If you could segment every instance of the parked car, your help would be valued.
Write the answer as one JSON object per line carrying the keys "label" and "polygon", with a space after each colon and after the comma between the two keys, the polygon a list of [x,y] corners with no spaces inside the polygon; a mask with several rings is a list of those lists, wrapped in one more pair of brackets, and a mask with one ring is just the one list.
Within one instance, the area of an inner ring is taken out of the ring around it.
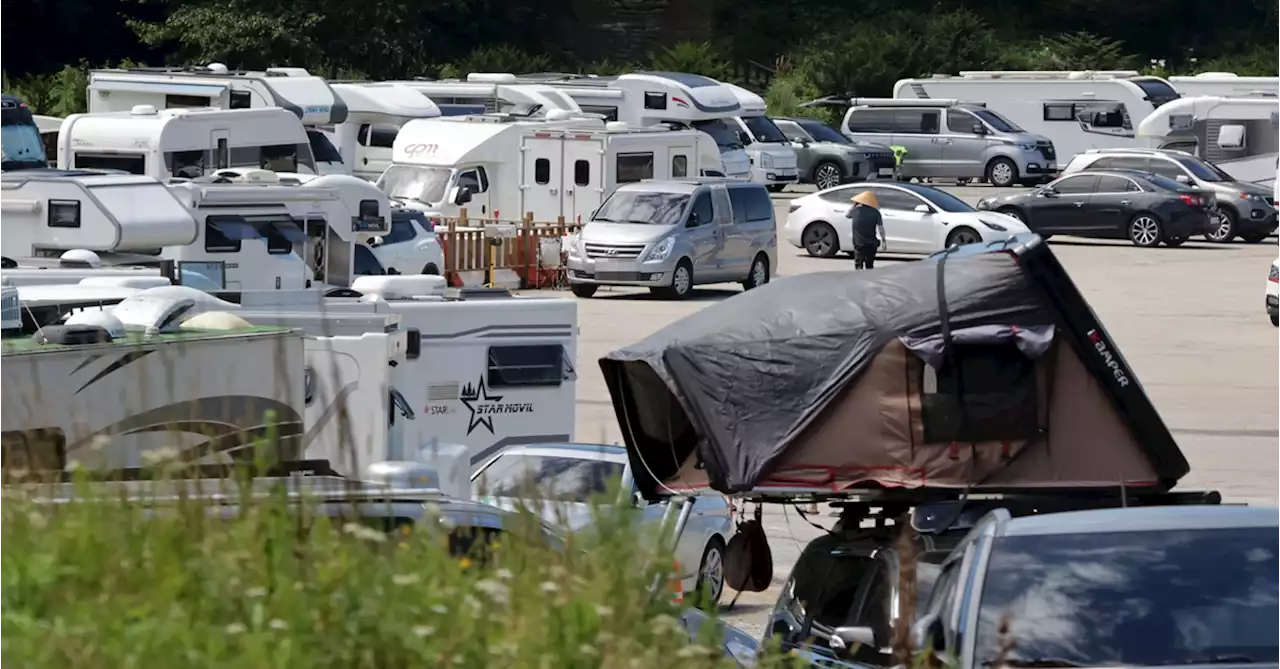
{"label": "parked car", "polygon": [[1085,172],[1074,172],[1032,191],[983,198],[978,204],[979,209],[997,211],[1022,220],[1034,232],[1046,238],[1058,234],[1109,239],[1128,239],[1138,247],[1153,247],[1163,243],[1169,246],[1179,246],[1192,236],[1208,233],[1212,226],[1212,214],[1215,204],[1212,194],[1155,174],[1123,170],[1092,170]]}
{"label": "parked car", "polygon": [[821,190],[847,183],[861,181],[871,178],[891,178],[894,172],[895,160],[888,146],[861,140],[853,141],[825,124],[812,118],[773,118],[776,125],[790,141],[796,153],[799,171],[799,182],[815,184]]}
{"label": "parked car", "polygon": [[[660,523],[667,509],[668,502],[644,504],[629,489],[631,479],[625,447],[597,444],[541,444],[509,447],[485,462],[472,475],[473,497],[504,509],[514,509],[526,485],[531,485],[544,495],[541,515],[548,524],[565,522],[567,530],[581,530],[592,522],[590,503],[592,497],[607,492],[610,481],[620,477],[623,483],[625,501],[640,505],[644,523]],[[732,531],[731,507],[725,497],[718,494],[706,494],[696,498],[687,524],[676,546],[675,557],[681,569],[685,592],[697,592],[701,601],[716,604],[723,593],[725,580],[723,562],[727,540]]]}
{"label": "parked car", "polygon": [[[911,634],[913,648],[951,658],[958,669],[975,669],[996,664],[1010,667],[1193,666],[1276,666],[1280,659],[1277,608],[1280,598],[1277,552],[1280,530],[1276,508],[1233,506],[1179,506],[1078,511],[1014,518],[1005,509],[990,512],[943,561],[937,580]],[[853,638],[852,629],[837,631]]]}
{"label": "parked car", "polygon": [[1122,169],[1153,173],[1199,189],[1216,197],[1217,205],[1215,226],[1204,235],[1207,240],[1225,244],[1238,236],[1248,243],[1259,243],[1277,229],[1277,213],[1274,191],[1270,188],[1246,182],[1237,181],[1212,163],[1183,151],[1147,149],[1095,149],[1076,155],[1063,169],[1063,176],[1085,170]]}
{"label": "parked car", "polygon": [[923,185],[885,182],[881,183],[847,185],[825,190],[792,200],[785,228],[786,241],[815,257],[833,257],[839,252],[853,253],[852,228],[846,216],[852,196],[869,189],[876,194],[884,223],[887,244],[881,253],[927,255],[954,245],[998,241],[1029,230],[1019,219],[997,212],[980,212],[947,192]]}
{"label": "parked car", "polygon": [[393,208],[390,232],[369,245],[380,265],[386,269],[388,274],[426,274],[441,275],[445,266],[442,248],[435,233],[434,226],[422,211]]}
{"label": "parked car", "polygon": [[1271,264],[1266,290],[1266,311],[1273,325],[1280,327],[1280,257]]}
{"label": "parked car", "polygon": [[900,169],[900,176],[906,178],[935,178],[980,179],[999,187],[1040,183],[1057,175],[1056,154],[1052,142],[1046,137],[1028,132],[1000,114],[981,105],[944,100],[883,100],[854,100],[844,118],[842,132],[851,139],[905,147],[907,151]]}
{"label": "parked car", "polygon": [[678,299],[687,298],[695,285],[740,281],[746,290],[768,283],[777,264],[777,231],[772,202],[763,184],[717,177],[647,181],[623,185],[610,194],[568,247],[567,274],[571,289],[578,297],[591,297],[601,285],[645,286],[661,296]]}

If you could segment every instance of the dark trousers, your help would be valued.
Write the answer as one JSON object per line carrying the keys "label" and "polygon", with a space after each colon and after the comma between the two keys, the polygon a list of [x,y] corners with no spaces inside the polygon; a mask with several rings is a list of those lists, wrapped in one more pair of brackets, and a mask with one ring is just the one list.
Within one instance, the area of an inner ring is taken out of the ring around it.
{"label": "dark trousers", "polygon": [[878,243],[876,244],[865,244],[855,245],[854,250],[855,269],[873,269],[876,255],[878,250]]}

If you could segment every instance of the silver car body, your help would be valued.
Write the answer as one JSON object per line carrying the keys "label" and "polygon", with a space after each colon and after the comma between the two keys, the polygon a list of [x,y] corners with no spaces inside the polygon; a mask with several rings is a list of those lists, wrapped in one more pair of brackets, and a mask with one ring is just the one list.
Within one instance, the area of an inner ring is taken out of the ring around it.
{"label": "silver car body", "polygon": [[[681,262],[690,263],[693,285],[745,281],[757,257],[765,257],[771,274],[777,265],[777,229],[772,204],[763,185],[735,179],[705,177],[700,179],[656,180],[623,185],[613,192],[569,245],[567,268],[570,284],[623,285],[658,287],[670,286],[674,272]],[[622,203],[630,201],[641,203],[630,207]]]}
{"label": "silver car body", "polygon": [[[503,468],[514,460],[528,459],[531,466],[533,458],[570,461],[574,460],[613,463],[620,469],[626,499],[640,506],[644,524],[653,527],[661,523],[669,503],[665,501],[649,504],[636,501],[625,447],[599,444],[562,443],[509,447],[480,466],[471,476],[474,498],[504,509],[514,508],[518,501],[511,498],[482,496],[490,489],[485,474],[504,458]],[[723,591],[722,561],[724,548],[732,531],[732,513],[727,497],[713,493],[696,497],[686,526],[675,548],[675,557],[681,567],[685,593],[692,592],[697,584],[700,567],[709,547],[718,546],[719,552],[712,567],[717,570]],[[586,501],[545,502],[541,512],[544,522],[554,525],[564,524],[560,529],[579,530],[592,521],[590,506]],[[719,591],[711,594],[718,598]]]}
{"label": "silver car body", "polygon": [[944,100],[855,99],[845,115],[841,130],[848,138],[906,148],[900,172],[902,177],[980,179],[1002,186],[1025,182],[1050,180],[1058,172],[1054,144],[1044,136],[1029,133],[983,105]]}

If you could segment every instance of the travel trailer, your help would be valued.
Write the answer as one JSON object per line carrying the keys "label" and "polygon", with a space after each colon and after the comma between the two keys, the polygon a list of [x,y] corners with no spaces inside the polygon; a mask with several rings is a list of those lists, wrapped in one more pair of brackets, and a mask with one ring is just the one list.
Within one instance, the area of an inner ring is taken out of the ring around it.
{"label": "travel trailer", "polygon": [[218,62],[205,66],[174,68],[135,68],[92,70],[89,75],[87,103],[89,113],[127,112],[139,105],[148,105],[157,109],[212,107],[222,109],[238,109],[280,107],[292,112],[306,128],[306,137],[320,174],[350,173],[351,167],[342,163],[340,156],[324,132],[317,127],[342,123],[347,120],[348,110],[346,104],[323,79],[301,68],[275,67],[262,71],[235,71]]}
{"label": "travel trailer", "polygon": [[128,111],[72,115],[63,120],[58,136],[57,166],[63,170],[110,169],[150,176],[163,181],[173,178],[194,178],[207,175],[219,169],[265,169],[283,172],[317,173],[317,168],[305,131],[295,115],[281,108],[242,109],[184,108],[159,110],[149,105],[138,105]]}
{"label": "travel trailer", "polygon": [[1168,78],[1169,82],[1182,97],[1212,96],[1229,97],[1268,95],[1274,98],[1280,95],[1280,76],[1242,76],[1226,72],[1205,72],[1189,76],[1172,76]]}
{"label": "travel trailer", "polygon": [[566,112],[552,112],[548,119],[536,120],[500,115],[453,117],[413,121],[405,125],[395,140],[393,164],[377,183],[390,197],[408,207],[449,218],[465,206],[472,217],[518,220],[529,211],[538,221],[587,219],[616,185],[654,178],[663,179],[703,175],[720,170],[720,156],[710,137],[698,131],[631,126],[620,122],[605,123],[597,117],[575,117]]}
{"label": "travel trailer", "polygon": [[441,117],[441,110],[435,103],[411,88],[400,84],[381,82],[335,82],[330,85],[347,107],[348,115],[345,122],[321,128],[329,133],[341,156],[343,164],[350,166],[352,175],[374,182],[391,163],[393,141],[401,126],[412,119]]}
{"label": "travel trailer", "polygon": [[1275,179],[1280,140],[1280,106],[1274,97],[1259,96],[1243,97],[1198,96],[1182,98],[1163,106],[1138,125],[1138,136],[1151,142],[1151,148],[1174,149],[1194,154],[1213,163],[1235,180],[1268,185]]}
{"label": "travel trailer", "polygon": [[4,93],[0,98],[0,165],[0,169],[7,171],[48,167],[47,154],[43,147],[38,127],[28,106],[16,97]]}
{"label": "travel trailer", "polygon": [[741,107],[741,115],[732,118],[743,135],[744,146],[751,165],[751,180],[766,185],[773,192],[781,191],[787,184],[798,182],[797,156],[788,139],[767,115],[765,100],[758,95],[742,87],[727,83],[721,84],[734,93]]}
{"label": "travel trailer", "polygon": [[[536,74],[514,78],[520,81],[550,86],[567,94],[584,112],[600,114],[608,121],[618,121],[637,126],[666,125],[676,127],[691,127],[711,135],[719,148],[724,166],[722,176],[751,179],[751,163],[744,149],[744,135],[733,118],[743,112],[735,92],[721,82],[699,75],[668,72],[641,72],[615,76]],[[509,74],[490,74],[482,76],[503,77]]]}
{"label": "travel trailer", "polygon": [[912,99],[942,98],[982,103],[1026,131],[1047,137],[1054,146],[1059,164],[1064,164],[1077,153],[1096,148],[1136,148],[1146,145],[1136,137],[1136,127],[1149,115],[1162,105],[1177,99],[1179,95],[1167,80],[1130,71],[1095,72],[1005,71],[962,71],[958,76],[938,74],[925,78],[899,80],[894,87],[894,97]]}

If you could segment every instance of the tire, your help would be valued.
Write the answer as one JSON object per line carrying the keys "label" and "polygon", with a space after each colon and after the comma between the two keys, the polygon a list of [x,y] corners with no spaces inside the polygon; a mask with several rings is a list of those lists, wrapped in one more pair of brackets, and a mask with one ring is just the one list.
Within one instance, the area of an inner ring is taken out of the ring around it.
{"label": "tire", "polygon": [[1273,326],[1280,327],[1280,314],[1274,313],[1269,314],[1270,320]]}
{"label": "tire", "polygon": [[1126,233],[1131,242],[1137,247],[1150,248],[1159,245],[1164,236],[1159,219],[1153,214],[1146,212],[1141,212],[1132,218],[1127,227]]}
{"label": "tire", "polygon": [[1169,247],[1179,247],[1187,241],[1187,238],[1170,238],[1164,240],[1164,244]]}
{"label": "tire", "polygon": [[1254,244],[1264,241],[1269,235],[1265,233],[1251,233],[1246,235],[1242,233],[1240,236],[1245,243]]}
{"label": "tire", "polygon": [[968,227],[958,227],[948,235],[946,243],[946,249],[956,245],[961,245],[973,243],[982,243],[981,235],[976,231]]}
{"label": "tire", "polygon": [[808,224],[802,234],[802,246],[811,257],[833,258],[839,251],[839,238],[834,228],[826,222],[819,221]]}
{"label": "tire", "polygon": [[598,284],[592,284],[576,283],[570,285],[571,292],[577,297],[584,298],[592,298],[598,289]]}
{"label": "tire", "polygon": [[1215,243],[1229,243],[1236,236],[1237,224],[1236,215],[1229,209],[1224,207],[1219,209],[1219,220],[1217,225],[1214,230],[1204,235],[1204,237],[1207,241]]}
{"label": "tire", "polygon": [[439,268],[433,263],[427,263],[422,270],[420,274],[429,275],[441,275]]}
{"label": "tire", "polygon": [[741,282],[745,291],[760,287],[768,282],[770,278],[770,270],[768,257],[763,253],[758,253],[754,259],[750,268],[747,278]]}
{"label": "tire", "polygon": [[785,184],[767,184],[766,189],[771,193],[777,193],[782,192],[785,187]]}
{"label": "tire", "polygon": [[823,190],[840,185],[844,182],[845,176],[843,167],[834,161],[825,161],[820,163],[814,168],[813,175],[813,181],[819,190]]}
{"label": "tire", "polygon": [[1013,161],[1007,158],[1001,157],[997,157],[988,163],[985,173],[985,178],[992,186],[999,187],[1010,187],[1017,183],[1019,179],[1017,167]]}
{"label": "tire", "polygon": [[720,537],[716,536],[709,540],[704,550],[698,570],[698,581],[695,591],[694,600],[698,606],[711,610],[716,609],[724,591],[725,585],[724,567],[725,543]]}
{"label": "tire", "polygon": [[665,299],[683,300],[691,294],[694,283],[693,270],[689,259],[682,259],[672,273],[670,286],[656,287],[650,289],[653,293]]}

